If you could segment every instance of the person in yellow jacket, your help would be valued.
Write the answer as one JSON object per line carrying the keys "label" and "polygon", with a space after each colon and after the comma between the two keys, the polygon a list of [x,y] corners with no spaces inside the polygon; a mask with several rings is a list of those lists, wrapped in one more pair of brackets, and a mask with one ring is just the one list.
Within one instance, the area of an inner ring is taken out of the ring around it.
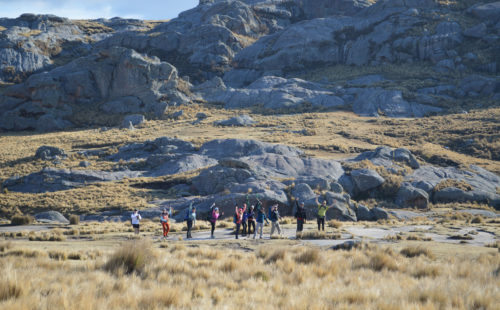
{"label": "person in yellow jacket", "polygon": [[325,230],[325,219],[327,210],[330,208],[326,203],[326,199],[320,204],[317,197],[316,198],[316,203],[318,207],[317,216],[318,231]]}

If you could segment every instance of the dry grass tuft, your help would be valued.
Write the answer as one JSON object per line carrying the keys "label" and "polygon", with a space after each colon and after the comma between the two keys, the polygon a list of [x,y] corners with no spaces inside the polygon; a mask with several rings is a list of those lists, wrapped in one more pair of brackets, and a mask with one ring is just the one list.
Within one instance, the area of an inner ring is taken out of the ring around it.
{"label": "dry grass tuft", "polygon": [[28,215],[16,215],[11,218],[11,225],[26,225],[30,224],[34,222],[34,218],[32,216]]}
{"label": "dry grass tuft", "polygon": [[439,191],[443,189],[452,187],[460,189],[467,192],[473,190],[473,187],[465,181],[464,180],[446,179],[437,184],[434,188],[434,191]]}
{"label": "dry grass tuft", "polygon": [[122,273],[129,274],[136,273],[141,274],[148,263],[153,259],[154,255],[151,243],[147,240],[135,240],[123,244],[108,260],[104,266],[104,270],[118,275]]}
{"label": "dry grass tuft", "polygon": [[1,242],[0,245],[0,252],[4,252],[9,249],[12,248],[12,242],[8,241],[6,242]]}
{"label": "dry grass tuft", "polygon": [[70,225],[78,225],[80,222],[80,217],[77,215],[71,215],[69,218]]}
{"label": "dry grass tuft", "polygon": [[68,256],[66,252],[60,251],[49,251],[48,254],[49,258],[56,260],[58,260],[63,261],[68,259]]}
{"label": "dry grass tuft", "polygon": [[22,287],[20,286],[16,283],[8,279],[2,278],[2,280],[0,280],[0,302],[11,299],[14,299],[20,297],[23,291]]}
{"label": "dry grass tuft", "polygon": [[338,229],[342,227],[342,222],[341,222],[337,220],[331,220],[327,222],[328,227],[330,227]]}
{"label": "dry grass tuft", "polygon": [[423,247],[417,246],[411,246],[405,248],[400,251],[400,253],[404,256],[411,258],[419,256],[425,256],[430,258],[434,258],[434,254],[428,249]]}
{"label": "dry grass tuft", "polygon": [[475,216],[473,219],[472,217],[471,223],[476,224],[480,224],[484,223],[484,218],[480,215]]}
{"label": "dry grass tuft", "polygon": [[298,263],[307,264],[319,263],[321,259],[321,252],[316,248],[309,248],[301,254],[295,257],[295,261]]}
{"label": "dry grass tuft", "polygon": [[342,237],[340,233],[329,233],[322,231],[307,231],[297,235],[298,238],[306,240],[323,239],[328,239],[337,240],[342,238],[340,237]]}

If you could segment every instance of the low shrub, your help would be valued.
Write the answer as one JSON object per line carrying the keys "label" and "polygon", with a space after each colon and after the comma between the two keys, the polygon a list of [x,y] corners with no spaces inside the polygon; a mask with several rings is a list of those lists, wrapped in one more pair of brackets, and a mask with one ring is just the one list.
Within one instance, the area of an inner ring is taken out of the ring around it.
{"label": "low shrub", "polygon": [[12,243],[10,242],[1,242],[0,245],[0,252],[4,252],[12,247]]}
{"label": "low shrub", "polygon": [[71,215],[69,218],[70,225],[78,225],[80,222],[80,217],[77,215]]}
{"label": "low shrub", "polygon": [[266,257],[265,262],[269,264],[270,263],[274,263],[278,261],[279,260],[283,260],[286,256],[286,249],[282,248],[275,250]]}
{"label": "low shrub", "polygon": [[308,264],[317,263],[321,260],[321,255],[320,251],[316,248],[310,248],[301,254],[295,257],[295,261],[299,263]]}
{"label": "low shrub", "polygon": [[484,223],[484,220],[482,216],[478,215],[474,217],[471,221],[471,223],[476,224],[480,224]]}
{"label": "low shrub", "polygon": [[323,231],[319,232],[320,231],[308,231],[307,232],[303,232],[303,233],[298,235],[298,238],[307,240],[316,239],[326,239],[337,240],[342,238],[340,237],[342,237],[340,233],[327,233]]}
{"label": "low shrub", "polygon": [[328,226],[329,227],[330,227],[338,229],[342,227],[342,223],[340,221],[336,220],[330,220],[330,222],[329,220],[327,224]]}
{"label": "low shrub", "polygon": [[116,274],[123,272],[126,274],[130,274],[134,273],[141,274],[144,270],[145,266],[148,265],[154,256],[154,255],[150,241],[138,240],[133,240],[122,245],[108,260],[104,266],[104,269],[109,272]]}
{"label": "low shrub", "polygon": [[18,285],[14,282],[9,280],[0,280],[0,302],[6,300],[8,300],[14,298],[14,299],[20,297],[22,293],[22,287]]}
{"label": "low shrub", "polygon": [[58,251],[49,251],[48,254],[49,258],[56,260],[66,260],[68,257],[66,252]]}
{"label": "low shrub", "polygon": [[34,222],[34,218],[32,216],[28,215],[14,215],[11,219],[11,225],[26,225],[30,224]]}
{"label": "low shrub", "polygon": [[423,255],[424,256],[428,256],[426,257],[432,258],[434,257],[433,253],[428,249],[427,248],[416,246],[418,247],[407,247],[401,250],[400,252],[402,255],[410,258]]}

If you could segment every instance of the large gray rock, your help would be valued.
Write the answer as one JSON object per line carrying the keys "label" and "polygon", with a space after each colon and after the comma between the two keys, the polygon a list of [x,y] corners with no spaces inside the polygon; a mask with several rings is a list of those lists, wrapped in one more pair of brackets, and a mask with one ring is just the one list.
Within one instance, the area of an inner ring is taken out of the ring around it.
{"label": "large gray rock", "polygon": [[166,155],[152,155],[147,158],[146,163],[149,171],[143,174],[145,176],[156,177],[160,176],[177,174],[191,171],[218,164],[217,160],[204,156],[196,154],[168,154]]}
{"label": "large gray rock", "polygon": [[60,212],[54,211],[45,211],[47,212],[43,212],[35,214],[35,219],[39,222],[45,223],[49,223],[54,224],[52,223],[65,224],[70,224],[69,220],[64,217]]}
{"label": "large gray rock", "polygon": [[161,137],[154,140],[148,140],[142,143],[133,143],[125,145],[119,148],[118,152],[108,157],[109,160],[117,161],[122,160],[128,160],[126,161],[141,159],[146,159],[151,156],[154,155],[183,154],[195,152],[195,148],[192,143],[179,139],[167,137]]}
{"label": "large gray rock", "polygon": [[498,21],[499,19],[500,21],[500,3],[498,0],[497,2],[493,2],[485,4],[478,4],[468,9],[468,11],[478,18],[482,20],[485,20],[493,23]]}
{"label": "large gray rock", "polygon": [[[218,82],[210,81],[195,88],[205,101],[216,103],[225,103],[226,108],[246,108],[254,106],[260,106],[266,109],[274,110],[287,109],[307,109],[311,108],[320,109],[329,109],[338,107],[344,105],[344,100],[331,91],[326,89],[315,83],[310,82],[295,78],[289,79],[273,76],[264,76],[248,86],[244,88],[227,88],[220,79],[216,78]],[[207,86],[217,84],[217,88],[212,88]],[[243,85],[236,85],[233,81],[233,86],[241,87]],[[234,77],[228,80],[234,81]]]}
{"label": "large gray rock", "polygon": [[422,117],[431,113],[439,112],[440,108],[425,105],[406,101],[403,97],[401,91],[378,89],[365,89],[357,92],[357,95],[353,105],[353,110],[356,114],[364,116],[376,116],[383,115],[391,117]]}
{"label": "large gray rock", "polygon": [[55,147],[49,146],[40,146],[36,151],[35,158],[45,160],[52,160],[58,158],[66,158],[67,156],[66,152],[63,149]]}
{"label": "large gray rock", "polygon": [[402,163],[414,169],[418,169],[420,166],[415,156],[407,149],[403,148],[393,149],[385,146],[377,147],[374,151],[368,151],[364,152],[351,160],[357,162],[365,160],[370,160],[373,164],[387,168],[395,167],[398,163]]}
{"label": "large gray rock", "polygon": [[356,189],[360,192],[365,192],[370,190],[376,188],[386,181],[375,171],[368,169],[358,169],[351,171],[351,177],[353,181],[356,186]]}
{"label": "large gray rock", "polygon": [[291,180],[287,180],[282,182],[287,185],[304,183],[308,185],[313,189],[326,190],[330,190],[330,184],[328,179],[326,178],[311,176],[304,176],[302,177],[298,177]]}
{"label": "large gray rock", "polygon": [[140,124],[144,123],[146,119],[145,119],[144,115],[138,114],[134,114],[132,115],[128,115],[124,117],[122,124],[122,128],[127,128],[130,123],[134,126],[140,125]]}
{"label": "large gray rock", "polygon": [[414,187],[408,183],[403,183],[396,195],[396,201],[395,199],[396,204],[402,207],[415,207],[421,209],[425,209],[428,207],[429,199],[429,194],[425,191],[421,189]]}
{"label": "large gray rock", "polygon": [[453,187],[449,187],[437,191],[434,193],[433,198],[434,202],[474,202],[483,203],[494,206],[495,208],[500,209],[500,195],[494,193],[488,192],[478,189],[471,191],[465,191],[461,189]]}
{"label": "large gray rock", "polygon": [[230,139],[216,139],[203,144],[200,149],[200,153],[214,158],[239,157],[269,154],[278,154],[288,156],[299,156],[304,153],[296,148],[283,145],[266,143],[254,140]]}
{"label": "large gray rock", "polygon": [[[168,103],[177,104],[183,103],[189,100],[187,96],[179,90],[179,80],[176,68],[169,64],[125,48],[116,47],[78,59],[51,71],[33,75],[24,83],[8,88],[0,98],[0,128],[11,130],[38,129],[48,129],[46,117],[53,118],[56,127],[51,130],[61,129],[59,125],[72,123],[78,125],[93,125],[88,123],[82,124],[76,113],[77,107],[85,106],[99,114],[102,105],[102,112],[111,113],[147,113],[158,117],[162,116]],[[133,104],[125,103],[126,109],[120,104],[124,99],[126,103],[133,100]],[[106,102],[115,102],[111,105],[106,105]],[[66,123],[58,122],[65,119]],[[112,107],[118,107],[117,111]]]}
{"label": "large gray rock", "polygon": [[21,82],[32,73],[51,68],[60,63],[86,55],[91,51],[92,43],[102,39],[109,35],[114,30],[97,22],[90,28],[86,28],[85,24],[87,24],[52,15],[23,14],[16,19],[0,18],[0,70],[0,82],[12,82],[17,83]]}
{"label": "large gray rock", "polygon": [[9,191],[31,193],[39,193],[60,191],[79,187],[83,187],[91,183],[100,182],[106,182],[120,180],[124,178],[132,178],[142,175],[138,172],[126,170],[122,171],[107,172],[103,171],[94,171],[76,170],[49,168],[44,168],[43,170],[23,177],[13,177],[8,179],[3,183],[3,187],[8,189]]}
{"label": "large gray rock", "polygon": [[369,208],[364,205],[360,204],[358,204],[357,209],[357,213],[356,213],[358,222],[359,221],[372,221],[376,219],[374,214],[373,214]]}
{"label": "large gray rock", "polygon": [[256,123],[249,115],[245,114],[243,115],[237,116],[226,120],[218,121],[214,122],[214,125],[227,126],[235,126],[242,127],[251,126]]}
{"label": "large gray rock", "polygon": [[209,168],[202,171],[198,176],[193,179],[193,184],[197,189],[200,194],[204,195],[215,194],[227,190],[234,185],[243,183],[255,175],[250,171],[245,169],[231,168],[218,166],[214,166],[216,167]]}
{"label": "large gray rock", "polygon": [[471,37],[474,38],[481,38],[485,36],[487,32],[487,26],[483,23],[481,23],[477,25],[467,29],[463,32],[465,36]]}
{"label": "large gray rock", "polygon": [[[474,165],[470,165],[466,171],[455,167],[440,167],[424,166],[416,170],[411,174],[405,177],[406,181],[411,183],[414,187],[421,188],[428,191],[429,193],[433,193],[432,200],[436,202],[444,202],[469,201],[489,204],[498,208],[500,205],[500,195],[497,194],[497,188],[500,188],[500,176]],[[440,183],[449,180],[460,182],[464,182],[471,186],[472,190],[468,191],[464,191],[460,189],[452,187],[448,187],[435,192],[433,189]]]}
{"label": "large gray rock", "polygon": [[[331,192],[326,192],[325,197],[328,205],[331,206],[327,211],[326,216],[330,219],[334,219],[342,221],[357,221],[356,211],[351,207],[350,195],[346,194],[338,194]],[[316,208],[317,211],[317,205]]]}
{"label": "large gray rock", "polygon": [[384,209],[379,207],[375,207],[371,209],[371,211],[373,214],[376,220],[387,219],[389,218],[389,213]]}
{"label": "large gray rock", "polygon": [[299,200],[299,202],[305,202],[310,200],[314,200],[317,196],[308,184],[302,183],[298,183],[293,187],[292,192],[292,196]]}

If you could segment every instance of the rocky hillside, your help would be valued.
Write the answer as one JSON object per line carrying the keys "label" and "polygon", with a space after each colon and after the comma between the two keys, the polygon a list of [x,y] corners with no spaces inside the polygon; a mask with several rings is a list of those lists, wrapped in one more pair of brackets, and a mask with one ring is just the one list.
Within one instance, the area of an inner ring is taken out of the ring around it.
{"label": "rocky hillside", "polygon": [[[195,103],[223,104],[228,109],[251,108],[272,113],[314,110],[349,109],[363,116],[418,117],[439,113],[459,112],[496,105],[500,99],[500,90],[496,67],[499,63],[500,3],[494,2],[415,0],[407,1],[369,0],[307,1],[264,1],[250,0],[242,1],[204,0],[195,8],[180,14],[178,18],[158,24],[134,20],[113,19],[109,20],[75,21],[53,16],[25,14],[18,19],[0,19],[0,79],[4,84],[0,101],[0,128],[7,130],[57,130],[66,128],[118,124],[124,115],[139,112],[155,118],[164,116],[161,106]],[[133,69],[135,76],[129,79],[141,93],[150,92],[157,108],[152,108],[143,95],[117,94],[111,89],[122,82],[115,80],[122,64],[135,62],[140,56],[144,63]],[[159,80],[151,70],[160,61],[178,75]],[[116,116],[104,119],[92,117],[80,122],[79,111],[106,112]],[[111,91],[104,91],[100,73],[94,73],[97,66],[103,71],[103,80],[110,85]],[[96,60],[110,57],[104,68]],[[117,56],[116,47],[130,50]],[[19,84],[5,89],[10,82]]]}
{"label": "rocky hillside", "polygon": [[[382,210],[365,207],[372,200],[394,208],[422,208],[444,203],[477,204],[485,208],[500,208],[500,178],[483,167],[498,171],[500,80],[500,1],[385,0],[201,0],[198,6],[169,21],[152,22],[126,19],[71,20],[57,16],[25,14],[15,19],[0,19],[0,129],[4,131],[35,131],[34,136],[53,131],[48,142],[55,144],[70,130],[107,132],[110,126],[117,136],[112,143],[97,135],[98,142],[78,137],[82,144],[69,143],[71,150],[46,147],[26,156],[23,146],[1,153],[2,187],[11,197],[0,197],[7,214],[28,210],[20,201],[66,193],[119,184],[111,191],[161,191],[149,196],[141,194],[141,204],[160,208],[167,204],[183,210],[191,201],[203,209],[214,201],[225,206],[245,200],[248,193],[258,194],[265,202],[290,206],[296,197],[313,207],[316,196],[336,205],[331,215],[342,220],[374,219],[386,216]],[[298,135],[302,138],[300,147],[291,147]],[[328,116],[324,121],[318,114],[303,116],[310,111]],[[213,114],[190,113],[199,109]],[[343,158],[330,158],[332,152]]]}

